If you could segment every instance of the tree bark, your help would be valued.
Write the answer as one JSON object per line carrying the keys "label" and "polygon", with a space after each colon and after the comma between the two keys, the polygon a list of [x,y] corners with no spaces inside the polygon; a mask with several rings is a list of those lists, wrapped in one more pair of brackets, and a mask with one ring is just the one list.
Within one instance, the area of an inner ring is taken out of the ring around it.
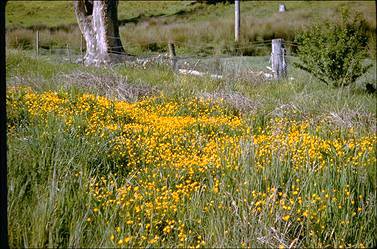
{"label": "tree bark", "polygon": [[97,66],[114,62],[120,55],[125,53],[119,35],[119,30],[117,12],[118,0],[74,0],[74,6],[75,12],[79,27],[82,33],[86,43],[86,53],[84,57],[84,65],[95,65]]}

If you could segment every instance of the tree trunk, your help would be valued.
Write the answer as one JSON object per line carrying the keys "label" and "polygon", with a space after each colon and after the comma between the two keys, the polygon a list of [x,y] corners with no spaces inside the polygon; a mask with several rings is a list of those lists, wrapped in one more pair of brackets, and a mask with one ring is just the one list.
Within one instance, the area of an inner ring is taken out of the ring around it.
{"label": "tree trunk", "polygon": [[121,56],[118,55],[125,53],[119,36],[119,30],[117,12],[118,0],[103,0],[99,1],[93,0],[74,0],[74,6],[75,12],[79,27],[86,42],[86,53],[84,59],[85,65],[95,65],[97,66],[113,62]]}

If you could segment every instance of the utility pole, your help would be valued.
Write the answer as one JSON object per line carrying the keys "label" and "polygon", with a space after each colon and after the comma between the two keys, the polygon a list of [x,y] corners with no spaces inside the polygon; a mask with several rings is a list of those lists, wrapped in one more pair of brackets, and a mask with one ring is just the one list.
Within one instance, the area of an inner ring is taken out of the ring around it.
{"label": "utility pole", "polygon": [[36,33],[36,55],[38,58],[39,54],[39,37],[40,39],[39,34],[39,30],[37,30]]}
{"label": "utility pole", "polygon": [[240,0],[235,0],[235,42],[239,42],[240,32]]}

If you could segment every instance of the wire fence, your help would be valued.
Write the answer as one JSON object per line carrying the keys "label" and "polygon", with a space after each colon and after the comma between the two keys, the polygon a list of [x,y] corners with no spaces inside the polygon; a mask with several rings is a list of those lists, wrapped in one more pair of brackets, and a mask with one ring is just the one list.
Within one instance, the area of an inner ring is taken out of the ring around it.
{"label": "wire fence", "polygon": [[[235,76],[250,73],[262,73],[265,75],[272,72],[271,67],[271,47],[272,39],[244,43],[240,45],[234,44],[224,48],[217,48],[209,44],[201,46],[180,41],[165,41],[154,39],[147,41],[152,44],[155,43],[166,44],[166,48],[164,52],[159,51],[157,52],[149,51],[137,56],[133,56],[133,63],[145,67],[151,64],[163,64],[170,65],[174,63],[173,70],[187,70],[203,72],[215,75],[231,75]],[[75,47],[71,47],[69,42],[63,47],[55,47],[51,44],[47,48],[38,44],[41,40],[37,33],[38,38],[36,40],[35,48],[37,56],[45,56],[59,63],[74,63],[83,64],[85,57],[85,46],[83,37],[81,37],[80,48]],[[207,50],[205,54],[178,54],[172,58],[168,52],[168,44],[172,42],[179,52],[185,49],[193,51]],[[251,56],[243,54],[242,51],[249,50],[253,50],[262,49],[266,51],[265,56]],[[125,52],[121,52],[120,48],[135,45],[123,41],[123,46],[118,46],[112,47],[114,53],[123,56],[130,56]],[[294,54],[288,49],[284,49],[284,54],[288,63]],[[284,44],[289,47],[299,46],[294,41],[285,41]],[[120,40],[120,37],[108,37],[112,39]]]}

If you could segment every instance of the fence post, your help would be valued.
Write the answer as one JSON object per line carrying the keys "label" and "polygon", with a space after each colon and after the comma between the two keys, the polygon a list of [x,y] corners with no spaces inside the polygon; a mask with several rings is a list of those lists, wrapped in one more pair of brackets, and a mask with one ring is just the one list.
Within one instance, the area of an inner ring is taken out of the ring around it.
{"label": "fence post", "polygon": [[236,43],[239,42],[240,32],[240,2],[239,0],[235,0],[235,41]]}
{"label": "fence post", "polygon": [[70,63],[71,61],[71,56],[69,48],[69,44],[67,42],[66,46],[67,54],[69,61]]}
{"label": "fence post", "polygon": [[285,12],[286,10],[286,8],[284,4],[280,4],[279,7],[279,12]]}
{"label": "fence post", "polygon": [[283,39],[273,39],[272,42],[271,66],[273,71],[274,79],[279,80],[287,76],[287,67],[285,58],[285,54],[284,43]]}
{"label": "fence post", "polygon": [[168,43],[169,55],[169,56],[172,67],[175,72],[176,69],[176,55],[174,43],[170,42]]}
{"label": "fence post", "polygon": [[37,30],[36,33],[36,55],[38,58],[39,54],[39,30]]}

